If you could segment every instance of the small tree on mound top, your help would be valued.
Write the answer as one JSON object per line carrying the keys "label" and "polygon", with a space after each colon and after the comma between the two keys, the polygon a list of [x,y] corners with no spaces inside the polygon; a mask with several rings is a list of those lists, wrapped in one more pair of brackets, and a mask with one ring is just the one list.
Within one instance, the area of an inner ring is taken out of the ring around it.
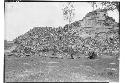
{"label": "small tree on mound top", "polygon": [[71,23],[75,15],[74,10],[75,10],[73,2],[68,2],[64,8],[62,9],[63,11],[64,20],[67,20],[69,24]]}

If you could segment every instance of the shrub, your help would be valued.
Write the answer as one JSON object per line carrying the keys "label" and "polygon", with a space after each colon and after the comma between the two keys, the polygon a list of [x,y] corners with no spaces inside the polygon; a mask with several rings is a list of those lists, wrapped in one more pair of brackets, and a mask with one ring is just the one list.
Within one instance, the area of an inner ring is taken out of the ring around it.
{"label": "shrub", "polygon": [[79,21],[77,21],[71,24],[74,25],[76,27],[80,27],[81,25]]}
{"label": "shrub", "polygon": [[89,52],[88,55],[89,60],[90,59],[94,59],[97,58],[97,54],[96,53],[92,51],[93,52]]}
{"label": "shrub", "polygon": [[15,48],[12,52],[11,50],[12,53],[17,53],[18,52]]}
{"label": "shrub", "polygon": [[14,41],[13,39],[14,43],[15,44],[21,44],[21,39],[20,41],[17,37]]}

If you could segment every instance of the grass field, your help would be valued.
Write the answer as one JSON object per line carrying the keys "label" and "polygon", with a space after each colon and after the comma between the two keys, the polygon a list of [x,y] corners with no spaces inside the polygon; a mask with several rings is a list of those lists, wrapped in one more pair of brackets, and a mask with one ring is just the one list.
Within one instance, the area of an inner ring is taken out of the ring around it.
{"label": "grass field", "polygon": [[115,59],[109,58],[111,59],[104,58],[100,58],[93,60],[88,60],[87,58],[73,59],[59,59],[55,58],[37,57],[23,57],[21,58],[16,58],[18,59],[11,58],[7,59],[6,57],[5,60],[5,81],[8,82],[30,82],[28,81],[37,82],[48,82],[53,81],[53,82],[57,81],[66,82],[76,82],[93,81],[105,81],[118,82],[119,80],[119,61]]}

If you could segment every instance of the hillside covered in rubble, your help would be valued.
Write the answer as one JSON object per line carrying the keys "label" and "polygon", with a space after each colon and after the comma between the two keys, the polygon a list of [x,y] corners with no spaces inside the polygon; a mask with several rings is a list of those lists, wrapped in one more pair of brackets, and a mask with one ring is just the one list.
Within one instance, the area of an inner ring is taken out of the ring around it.
{"label": "hillside covered in rubble", "polygon": [[[120,41],[120,32],[119,23],[115,22],[115,20],[111,17],[108,16],[106,11],[105,10],[97,9],[85,15],[81,20],[73,22],[73,23],[65,25],[64,27],[40,27],[35,27],[24,34],[21,35],[12,41],[12,46],[8,47],[5,52],[5,56],[12,56],[17,58],[24,57],[31,57],[35,56],[42,57],[61,58],[70,58],[72,59],[86,57],[90,59],[95,59],[99,57],[103,57],[108,56],[117,58],[119,57]],[[7,45],[8,44],[4,45],[7,46]]]}

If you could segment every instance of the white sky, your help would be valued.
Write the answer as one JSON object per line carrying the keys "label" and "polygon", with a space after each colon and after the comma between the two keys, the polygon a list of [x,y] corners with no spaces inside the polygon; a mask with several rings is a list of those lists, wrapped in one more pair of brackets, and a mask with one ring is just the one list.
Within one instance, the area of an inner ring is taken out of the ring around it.
{"label": "white sky", "polygon": [[[41,26],[41,27],[48,26],[56,27],[60,26],[64,26],[67,22],[63,19],[62,10],[60,10],[64,7],[62,6],[66,3],[62,2],[18,2],[6,2],[5,5],[5,39],[10,40],[12,40],[18,36],[25,33],[25,32],[34,27]],[[88,12],[92,11],[92,9],[91,5],[85,2],[78,2],[74,3],[74,5],[76,14],[74,20],[77,21],[82,19]],[[113,17],[118,23],[119,17],[117,16],[119,16],[117,11],[113,11],[115,12],[109,12],[109,15]]]}

